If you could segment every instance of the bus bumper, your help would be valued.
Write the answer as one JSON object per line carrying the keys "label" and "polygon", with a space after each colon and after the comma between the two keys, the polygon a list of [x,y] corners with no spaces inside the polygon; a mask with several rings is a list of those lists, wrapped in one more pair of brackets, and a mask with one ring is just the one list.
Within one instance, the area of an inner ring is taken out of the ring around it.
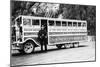
{"label": "bus bumper", "polygon": [[15,50],[19,50],[23,49],[23,43],[19,42],[20,43],[17,42],[13,42],[15,43],[12,43],[11,49]]}

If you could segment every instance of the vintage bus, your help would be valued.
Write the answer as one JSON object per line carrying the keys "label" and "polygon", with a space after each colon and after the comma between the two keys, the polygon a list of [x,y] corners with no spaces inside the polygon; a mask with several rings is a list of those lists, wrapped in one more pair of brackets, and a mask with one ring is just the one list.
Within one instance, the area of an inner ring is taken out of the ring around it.
{"label": "vintage bus", "polygon": [[41,25],[45,24],[47,27],[47,36],[48,40],[47,38],[48,45],[54,46],[54,45],[58,47],[56,48],[62,48],[62,46],[66,47],[67,48],[74,47],[78,47],[80,42],[88,41],[87,40],[87,21],[79,20],[65,19],[51,18],[41,17],[27,16],[21,15],[17,17],[14,21],[14,23],[16,24],[12,25],[11,32],[12,30],[11,40],[11,44],[12,42],[13,46],[18,47],[18,49],[20,52],[29,53],[33,52],[36,47],[41,46],[40,41],[38,39],[38,33],[41,28]]}

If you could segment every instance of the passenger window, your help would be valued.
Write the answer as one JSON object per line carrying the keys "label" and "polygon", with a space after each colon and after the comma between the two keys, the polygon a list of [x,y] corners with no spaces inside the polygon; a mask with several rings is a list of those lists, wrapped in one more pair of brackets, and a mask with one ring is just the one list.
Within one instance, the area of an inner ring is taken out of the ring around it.
{"label": "passenger window", "polygon": [[54,21],[53,20],[49,20],[49,26],[54,26]]}
{"label": "passenger window", "polygon": [[32,19],[32,25],[39,25],[39,20],[38,19],[34,19],[33,21]]}
{"label": "passenger window", "polygon": [[72,22],[68,22],[68,26],[72,26]]}
{"label": "passenger window", "polygon": [[62,22],[62,26],[67,26],[67,22],[63,21]]}
{"label": "passenger window", "polygon": [[83,23],[82,26],[85,27],[86,25],[86,23]]}
{"label": "passenger window", "polygon": [[56,26],[61,26],[61,22],[60,21],[56,21]]}
{"label": "passenger window", "polygon": [[31,20],[29,19],[24,18],[23,21],[23,25],[31,25]]}
{"label": "passenger window", "polygon": [[81,22],[78,22],[78,26],[81,27]]}
{"label": "passenger window", "polygon": [[76,27],[77,26],[77,22],[73,22],[73,26]]}

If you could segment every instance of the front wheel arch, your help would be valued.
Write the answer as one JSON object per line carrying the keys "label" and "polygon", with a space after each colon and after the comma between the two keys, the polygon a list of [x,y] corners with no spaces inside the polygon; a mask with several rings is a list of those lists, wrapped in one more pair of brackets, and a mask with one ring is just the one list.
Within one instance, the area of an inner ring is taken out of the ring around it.
{"label": "front wheel arch", "polygon": [[33,39],[29,39],[27,40],[23,43],[23,45],[27,42],[32,42],[36,48],[37,45],[34,41]]}

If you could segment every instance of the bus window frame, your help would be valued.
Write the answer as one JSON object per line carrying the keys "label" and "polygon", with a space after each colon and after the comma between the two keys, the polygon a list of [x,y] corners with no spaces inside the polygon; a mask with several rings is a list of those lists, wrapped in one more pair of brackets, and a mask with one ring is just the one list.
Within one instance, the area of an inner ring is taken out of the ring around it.
{"label": "bus window frame", "polygon": [[[62,22],[58,20],[55,21],[55,26],[62,26]],[[60,22],[60,25],[57,25],[57,22]]]}
{"label": "bus window frame", "polygon": [[[32,22],[32,26],[40,26],[41,25],[40,21],[42,21],[40,19],[33,19],[31,20]],[[39,24],[37,25],[33,25],[33,20],[35,20],[35,22],[38,20]]]}
{"label": "bus window frame", "polygon": [[41,21],[46,21],[46,25],[48,21],[47,19],[40,19],[40,26],[45,24]]}
{"label": "bus window frame", "polygon": [[[66,21],[62,21],[62,26],[66,27],[68,22]],[[63,23],[66,23],[64,26]]]}
{"label": "bus window frame", "polygon": [[[32,19],[28,18],[23,18],[22,21],[23,19],[23,24],[24,26],[32,26]],[[28,25],[27,24],[25,25],[24,22],[25,22],[24,19],[26,20],[30,20],[30,24]]]}
{"label": "bus window frame", "polygon": [[[68,27],[73,27],[73,22],[69,21],[68,22]],[[69,26],[69,23],[71,23],[71,26]]]}
{"label": "bus window frame", "polygon": [[[49,25],[47,26],[56,26],[55,25],[55,21],[53,20],[48,20],[48,21]],[[50,22],[49,21],[53,21],[53,25],[50,25]]]}
{"label": "bus window frame", "polygon": [[[78,26],[78,22],[73,22],[73,27],[77,27]],[[74,23],[76,23],[76,26],[74,26]]]}
{"label": "bus window frame", "polygon": [[[82,23],[82,27],[87,27],[86,26],[87,25],[86,22],[84,22]],[[84,24],[85,23],[85,25],[85,26],[83,26]]]}
{"label": "bus window frame", "polygon": [[[76,26],[80,27],[82,27],[82,22],[78,22],[78,25]],[[79,23],[81,23],[81,25],[79,26]]]}

